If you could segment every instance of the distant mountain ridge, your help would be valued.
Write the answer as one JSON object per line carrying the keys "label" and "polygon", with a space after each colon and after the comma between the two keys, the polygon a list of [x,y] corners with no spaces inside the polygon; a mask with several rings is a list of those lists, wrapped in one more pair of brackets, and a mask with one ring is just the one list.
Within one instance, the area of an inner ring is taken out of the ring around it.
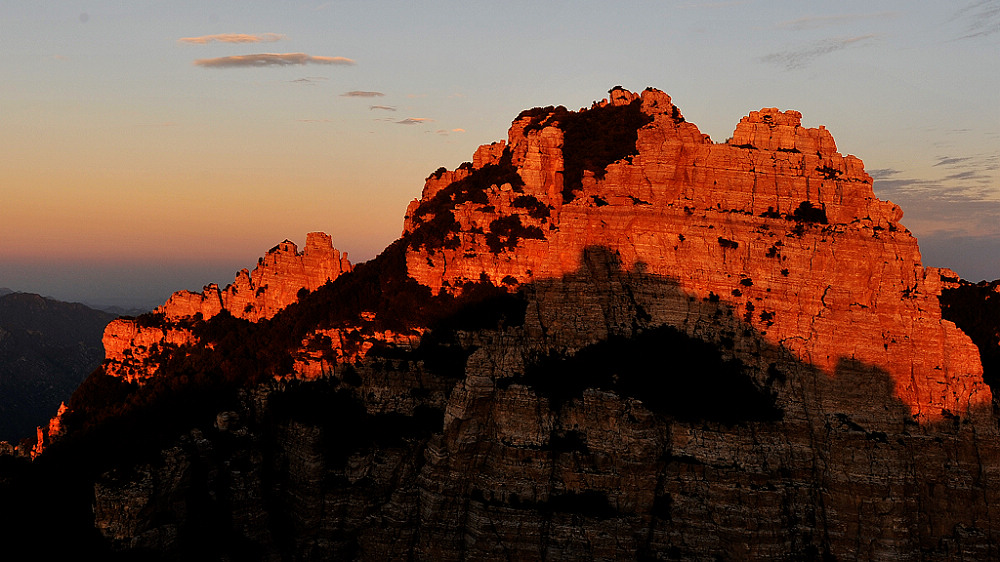
{"label": "distant mountain ridge", "polygon": [[101,336],[107,323],[114,319],[115,315],[93,309],[78,303],[68,303],[33,294],[0,289],[0,441],[15,442],[34,435],[36,426],[45,425],[60,402],[65,401],[90,372],[99,366],[104,357]]}

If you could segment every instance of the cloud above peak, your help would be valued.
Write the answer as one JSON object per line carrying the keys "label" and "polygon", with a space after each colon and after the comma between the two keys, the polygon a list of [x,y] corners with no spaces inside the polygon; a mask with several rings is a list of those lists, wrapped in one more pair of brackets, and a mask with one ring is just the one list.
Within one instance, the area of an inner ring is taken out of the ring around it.
{"label": "cloud above peak", "polygon": [[247,43],[274,42],[282,40],[285,36],[277,33],[249,34],[242,34],[228,33],[226,34],[218,34],[193,37],[186,37],[178,39],[178,43],[191,44],[205,44],[213,42],[232,43]]}
{"label": "cloud above peak", "polygon": [[343,57],[314,56],[303,53],[263,53],[257,54],[232,56],[195,60],[193,65],[214,68],[249,67],[284,66],[312,64],[349,66],[356,64],[354,60]]}

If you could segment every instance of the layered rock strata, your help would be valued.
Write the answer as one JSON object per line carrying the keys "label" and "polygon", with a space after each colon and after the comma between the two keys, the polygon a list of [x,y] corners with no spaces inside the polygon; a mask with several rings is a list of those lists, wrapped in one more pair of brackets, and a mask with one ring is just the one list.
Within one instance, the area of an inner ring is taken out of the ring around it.
{"label": "layered rock strata", "polygon": [[[440,171],[427,180],[422,199],[408,208],[404,234],[419,235],[442,222],[456,225],[441,244],[413,244],[406,261],[412,277],[438,291],[486,276],[495,284],[516,285],[561,277],[578,269],[586,247],[603,247],[619,257],[625,269],[672,277],[695,298],[720,298],[772,344],[789,349],[800,360],[816,366],[832,377],[841,361],[856,361],[888,371],[899,397],[919,419],[936,420],[947,414],[967,415],[973,408],[990,404],[991,392],[983,383],[976,348],[951,322],[941,320],[937,298],[941,290],[939,273],[922,268],[916,239],[899,222],[903,212],[896,205],[876,199],[860,158],[840,155],[828,130],[801,127],[801,113],[766,108],[744,117],[727,143],[716,144],[685,120],[666,94],[648,89],[639,95],[615,88],[610,98],[576,114],[551,109],[526,111],[512,125],[506,143],[482,146],[471,163],[452,172]],[[580,159],[566,138],[573,120],[608,112],[607,120],[628,112],[649,122],[636,131],[632,153],[598,170],[584,169],[577,185],[567,185],[567,160]],[[486,176],[487,188],[473,197],[447,191],[462,182],[473,183],[477,176]],[[498,173],[492,168],[503,168],[505,184],[487,185]],[[583,327],[577,337],[585,342],[595,337]],[[502,248],[490,241],[505,236]]]}
{"label": "layered rock strata", "polygon": [[[860,159],[839,154],[828,131],[802,127],[799,113],[765,109],[745,117],[727,143],[712,143],[659,91],[632,93],[616,87],[608,99],[576,113],[553,107],[526,111],[515,121],[505,142],[482,146],[467,165],[433,173],[407,211],[402,241],[266,322],[235,326],[260,345],[295,334],[278,358],[222,336],[205,336],[193,364],[231,374],[264,360],[284,376],[239,388],[207,421],[200,416],[141,456],[124,456],[116,445],[83,486],[92,497],[91,522],[110,551],[177,559],[199,557],[260,559],[581,560],[788,559],[948,560],[1000,558],[1000,524],[992,514],[1000,496],[1000,437],[975,346],[942,315],[936,298],[955,274],[922,266],[916,241],[901,224],[899,207],[876,199]],[[183,296],[182,315],[149,318],[151,341],[169,341],[172,327],[214,310],[213,290],[205,297]],[[144,363],[108,362],[106,373],[138,378],[178,376],[148,357]],[[65,442],[40,457],[71,458],[72,423]],[[182,402],[171,422],[194,408]]]}

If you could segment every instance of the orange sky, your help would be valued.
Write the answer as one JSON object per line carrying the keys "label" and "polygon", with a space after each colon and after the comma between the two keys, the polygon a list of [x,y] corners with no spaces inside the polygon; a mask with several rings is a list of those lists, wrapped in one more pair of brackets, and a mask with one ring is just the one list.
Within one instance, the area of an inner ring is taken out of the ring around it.
{"label": "orange sky", "polygon": [[800,110],[805,126],[827,125],[842,152],[858,155],[876,180],[875,193],[904,207],[904,223],[920,238],[927,264],[953,267],[968,278],[1000,277],[1000,38],[995,2],[923,3],[888,0],[877,9],[856,0],[820,6],[788,1],[589,3],[515,1],[499,6],[437,0],[425,3],[293,1],[130,3],[71,0],[57,3],[0,3],[0,35],[4,42],[0,88],[0,286],[72,300],[159,303],[176,289],[197,289],[208,282],[227,283],[239,267],[252,267],[259,255],[286,238],[302,243],[308,231],[325,230],[354,261],[370,258],[399,235],[406,204],[419,195],[425,177],[440,166],[454,169],[482,144],[505,138],[509,122],[524,108],[543,105],[588,106],[617,83],[636,91],[651,85],[669,93],[686,117],[716,141],[725,141],[742,115],[765,106]]}

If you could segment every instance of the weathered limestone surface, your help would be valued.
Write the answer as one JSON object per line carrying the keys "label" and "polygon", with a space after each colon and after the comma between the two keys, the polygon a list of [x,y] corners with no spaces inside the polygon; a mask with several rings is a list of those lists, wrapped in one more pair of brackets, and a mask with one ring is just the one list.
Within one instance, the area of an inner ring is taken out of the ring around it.
{"label": "weathered limestone surface", "polygon": [[[562,132],[556,125],[529,129],[530,116],[514,122],[507,143],[487,145],[477,150],[472,169],[497,161],[506,148],[524,184],[522,193],[501,185],[487,190],[488,203],[467,202],[456,206],[453,213],[461,226],[456,247],[413,249],[407,259],[410,275],[437,290],[488,276],[496,285],[511,277],[521,284],[557,278],[578,269],[585,248],[602,246],[618,256],[624,268],[674,278],[686,292],[699,298],[714,295],[728,303],[772,344],[782,346],[832,376],[841,361],[858,361],[888,371],[898,395],[920,419],[939,420],[944,412],[962,415],[991,402],[991,391],[982,382],[977,350],[966,336],[939,316],[940,275],[922,268],[917,241],[899,222],[902,210],[873,196],[872,180],[857,157],[840,155],[828,130],[801,127],[801,113],[767,108],[743,118],[729,142],[715,145],[692,124],[679,120],[668,95],[649,89],[638,98],[652,122],[638,131],[635,155],[609,165],[603,180],[585,172],[581,191],[568,204],[563,202]],[[544,238],[522,238],[514,249],[491,253],[484,241],[491,221],[512,214],[544,231]],[[515,197],[535,196],[552,210],[542,222],[511,206]],[[424,202],[450,182],[472,173],[462,169],[427,180]],[[791,220],[804,202],[822,211],[826,222]],[[588,111],[629,103],[637,95],[614,89],[611,97]],[[412,232],[432,217],[414,217],[418,204],[411,204],[404,231]]]}

